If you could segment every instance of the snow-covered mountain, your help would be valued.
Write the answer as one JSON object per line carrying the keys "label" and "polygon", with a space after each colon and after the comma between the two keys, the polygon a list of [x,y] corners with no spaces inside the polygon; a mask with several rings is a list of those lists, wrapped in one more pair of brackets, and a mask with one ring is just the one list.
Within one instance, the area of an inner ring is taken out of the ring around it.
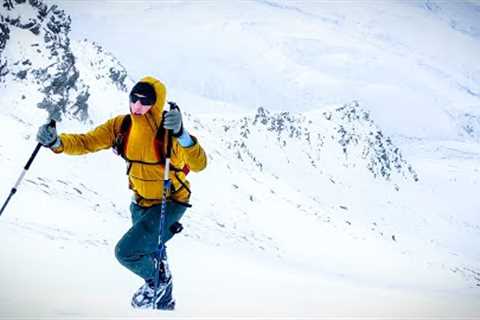
{"label": "snow-covered mountain", "polygon": [[[12,101],[19,108],[24,109],[25,114],[31,113],[32,105],[26,106],[27,102],[48,111],[49,116],[59,120],[62,116],[83,120],[97,118],[89,114],[89,103],[95,102],[101,91],[114,96],[120,91],[125,92],[129,83],[125,69],[113,56],[104,52],[101,46],[86,40],[81,42],[71,41],[69,36],[71,21],[70,17],[60,8],[56,5],[49,6],[41,1],[4,1],[2,8],[0,27],[1,68],[0,79],[7,94],[13,93],[14,96],[2,97],[8,101]],[[96,107],[97,112],[102,108]]]}
{"label": "snow-covered mountain", "polygon": [[[337,108],[325,109],[320,112],[295,113],[285,112],[274,114],[260,107],[254,116],[246,116],[238,120],[224,120],[213,118],[207,127],[222,126],[211,134],[227,145],[226,153],[233,153],[240,161],[239,166],[246,165],[258,169],[261,173],[268,172],[274,174],[280,172],[282,168],[295,167],[290,183],[295,184],[297,175],[322,174],[327,172],[331,174],[338,170],[339,165],[348,168],[360,167],[357,173],[362,173],[367,167],[373,177],[383,178],[389,181],[396,178],[396,176],[417,181],[418,177],[411,166],[404,159],[398,147],[394,146],[390,138],[386,137],[370,118],[369,113],[361,108],[357,101]],[[313,181],[319,181],[318,177],[314,177]],[[270,157],[273,152],[275,158]]]}
{"label": "snow-covered mountain", "polygon": [[[64,5],[72,13],[74,29],[72,33],[78,37],[93,39],[112,49],[136,78],[154,72],[168,83],[170,88],[177,88],[213,100],[242,106],[251,111],[261,106],[278,111],[300,111],[317,110],[325,105],[341,105],[354,100],[368,106],[370,114],[388,135],[401,135],[432,139],[458,139],[473,138],[478,141],[480,71],[479,66],[480,47],[479,43],[480,13],[478,1],[384,1],[380,4],[376,1],[349,2],[258,0],[214,3],[202,1],[139,2],[132,6],[127,2],[102,2],[96,4],[94,10],[75,1],[68,1]],[[229,108],[220,105],[220,110]]]}
{"label": "snow-covered mountain", "polygon": [[[163,68],[170,97],[183,107],[185,126],[198,137],[208,154],[209,165],[203,173],[189,175],[193,187],[192,207],[183,219],[185,230],[168,245],[174,273],[179,316],[288,316],[292,317],[349,316],[477,316],[480,279],[478,242],[480,238],[478,186],[480,150],[476,137],[476,115],[461,117],[467,107],[461,106],[448,125],[464,126],[445,135],[445,140],[420,139],[416,134],[400,136],[388,118],[404,117],[410,110],[378,112],[380,105],[361,96],[361,90],[337,97],[340,101],[323,101],[316,88],[326,89],[333,80],[308,82],[309,75],[332,64],[331,76],[350,58],[340,51],[322,54],[322,64],[317,60],[321,39],[310,27],[323,23],[333,25],[328,31],[351,41],[354,22],[343,8],[274,1],[238,2],[239,8],[249,7],[253,24],[239,23],[239,11],[226,3],[202,5],[181,1],[161,4],[155,2],[127,8],[132,17],[144,11],[144,5],[164,19],[165,30],[203,30],[206,35],[192,39],[192,47],[201,47],[198,57],[211,58],[218,69],[187,56],[183,47],[174,46],[159,59],[171,60],[170,69]],[[43,149],[0,221],[0,242],[16,244],[0,248],[0,316],[138,316],[128,305],[130,294],[141,283],[114,260],[113,247],[130,225],[128,206],[130,199],[123,161],[108,151],[83,157],[59,156]],[[62,9],[77,6],[70,2],[58,5],[6,0],[0,10],[0,106],[2,133],[0,140],[1,194],[7,195],[35,143],[35,132],[49,115],[59,119],[58,128],[60,132],[83,132],[127,109],[127,92],[133,83],[122,63],[98,43],[72,38],[70,28],[75,24]],[[301,60],[304,95],[287,89],[302,85],[282,77],[272,82],[250,83],[243,62],[258,58],[259,79],[289,74],[289,60],[269,60],[279,52],[264,43],[280,43],[286,30],[274,28],[278,18],[288,22],[290,43],[279,46]],[[407,58],[426,53],[398,43],[392,24],[381,32],[361,18],[370,17],[366,8],[355,7],[360,31],[370,41],[375,34],[379,41],[363,45],[359,37],[351,54],[378,59],[371,46],[396,51],[399,57],[413,49]],[[428,22],[451,22],[454,7],[463,13],[463,8],[426,1]],[[470,38],[477,37],[476,21],[458,16],[451,28]],[[408,125],[409,129],[423,123],[431,110],[429,121],[438,129],[447,122],[431,108],[417,114],[422,120]],[[234,49],[225,51],[221,44],[227,35],[246,47],[244,60],[239,60]],[[376,81],[359,72],[355,79],[371,87],[391,78],[382,73]],[[256,103],[255,109],[243,106],[252,103],[239,97],[260,96],[263,92],[269,104]],[[204,15],[211,18],[217,11],[232,20],[219,29],[222,19],[203,24]],[[276,111],[294,100],[310,105],[303,110]],[[199,16],[182,29],[174,22],[188,16]],[[444,91],[452,101],[477,103],[475,99],[458,100],[458,92]],[[384,64],[390,68],[399,60],[386,53]],[[238,69],[223,68],[226,60],[238,60]],[[429,68],[440,68],[442,61],[430,60]],[[224,83],[215,82],[215,71],[224,75]],[[95,16],[106,5],[102,2],[96,10],[87,9]],[[199,46],[209,37],[217,45]],[[258,57],[252,53],[264,49],[269,55]],[[439,74],[434,81],[450,88]],[[172,36],[162,45],[181,42]],[[413,70],[418,77],[425,75],[423,68]],[[117,3],[116,10],[123,11],[126,7]],[[479,43],[467,41],[474,48]],[[475,8],[477,3],[464,3]]]}

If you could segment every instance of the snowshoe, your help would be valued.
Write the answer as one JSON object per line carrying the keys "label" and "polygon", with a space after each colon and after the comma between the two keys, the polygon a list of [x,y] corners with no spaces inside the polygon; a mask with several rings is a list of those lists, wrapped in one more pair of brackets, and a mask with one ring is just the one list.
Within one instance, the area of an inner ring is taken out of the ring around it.
{"label": "snowshoe", "polygon": [[174,310],[175,306],[175,301],[172,296],[172,287],[173,289],[172,278],[166,260],[162,260],[161,263],[156,296],[155,295],[155,280],[147,280],[135,293],[132,298],[131,304],[134,309],[152,309],[155,305],[155,309],[166,310]]}

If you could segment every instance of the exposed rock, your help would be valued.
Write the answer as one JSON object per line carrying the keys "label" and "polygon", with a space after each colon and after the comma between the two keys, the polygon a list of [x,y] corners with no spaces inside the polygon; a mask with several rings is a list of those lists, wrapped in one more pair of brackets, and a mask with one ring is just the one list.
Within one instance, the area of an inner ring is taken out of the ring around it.
{"label": "exposed rock", "polygon": [[[284,154],[277,155],[285,160],[286,164],[290,163],[289,155],[290,147],[302,146],[305,159],[305,164],[296,164],[319,170],[319,161],[327,153],[331,154],[335,148],[340,149],[339,155],[343,154],[343,167],[350,167],[362,166],[371,172],[374,178],[380,178],[389,181],[395,176],[400,176],[408,180],[418,181],[418,176],[414,170],[403,157],[398,147],[394,145],[390,138],[385,136],[371,118],[368,112],[360,106],[357,100],[333,110],[326,110],[313,120],[305,113],[294,113],[288,112],[272,113],[263,107],[259,107],[254,117],[244,117],[238,120],[227,121],[222,125],[224,133],[229,135],[231,140],[227,142],[227,148],[232,150],[238,159],[243,162],[249,161],[261,171],[265,167],[261,158],[256,154],[257,150],[252,146],[259,136],[252,132],[264,132],[276,140],[279,148],[285,150]],[[272,141],[267,139],[270,146]]]}
{"label": "exposed rock", "polygon": [[[72,118],[85,121],[89,118],[89,103],[92,91],[86,83],[91,83],[92,71],[96,80],[101,78],[107,80],[99,85],[126,92],[131,82],[125,69],[112,54],[105,51],[99,44],[86,40],[79,42],[70,42],[71,18],[56,5],[48,5],[39,0],[18,1],[4,0],[2,11],[0,15],[0,83],[5,84],[6,90],[11,83],[21,84],[27,90],[37,90],[42,94],[37,101],[33,101],[38,107],[47,111],[50,116],[59,120],[63,117]],[[29,41],[15,41],[10,37],[14,31],[16,37],[27,32]],[[28,5],[30,10],[25,10]]]}

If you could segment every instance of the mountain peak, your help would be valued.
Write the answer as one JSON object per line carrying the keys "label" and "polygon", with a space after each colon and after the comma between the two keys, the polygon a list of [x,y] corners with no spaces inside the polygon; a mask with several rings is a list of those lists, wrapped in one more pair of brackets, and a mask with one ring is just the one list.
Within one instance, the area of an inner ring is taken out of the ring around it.
{"label": "mountain peak", "polygon": [[[357,100],[339,107],[325,108],[310,112],[298,113],[284,111],[280,112],[272,112],[264,107],[259,107],[252,116],[247,116],[234,120],[223,119],[222,131],[214,136],[221,136],[227,150],[235,155],[235,161],[246,162],[252,162],[258,170],[263,171],[270,167],[277,172],[283,172],[295,162],[296,171],[305,171],[305,174],[313,175],[328,172],[339,172],[339,166],[353,171],[349,175],[362,174],[369,171],[371,177],[391,182],[408,181],[419,181],[418,176],[414,169],[404,158],[399,148],[392,142],[391,138],[385,135],[372,119],[368,111],[362,107]],[[218,127],[218,122],[215,118],[211,125]]]}
{"label": "mountain peak", "polygon": [[[118,92],[125,92],[130,84],[124,67],[109,53],[104,50],[100,45],[87,41],[78,43],[70,39],[71,19],[65,12],[55,5],[50,6],[39,0],[23,1],[9,1],[4,2],[3,6],[6,10],[0,15],[0,80],[12,95],[4,98],[6,103],[20,106],[18,97],[31,103],[48,112],[49,117],[59,120],[64,117],[85,121],[91,119],[90,108],[92,92],[96,91],[99,84],[97,80],[104,78],[108,80],[102,87],[102,91],[112,90]],[[24,111],[28,117],[28,110]]]}

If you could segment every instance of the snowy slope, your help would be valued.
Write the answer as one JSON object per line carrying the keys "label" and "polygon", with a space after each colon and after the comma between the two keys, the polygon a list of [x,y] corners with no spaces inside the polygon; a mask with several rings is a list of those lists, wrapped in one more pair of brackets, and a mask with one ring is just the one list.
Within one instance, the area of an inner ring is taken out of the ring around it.
{"label": "snowy slope", "polygon": [[[179,315],[299,315],[315,316],[319,314],[348,315],[434,315],[448,311],[450,304],[442,302],[447,298],[459,305],[451,315],[476,315],[474,300],[478,298],[478,252],[475,245],[480,229],[470,207],[453,217],[453,202],[436,203],[445,190],[434,191],[413,181],[405,181],[397,192],[391,182],[376,180],[367,168],[357,183],[340,181],[318,189],[315,199],[301,192],[288,182],[288,175],[277,178],[242,166],[234,153],[218,154],[228,149],[228,144],[221,146],[206,129],[192,129],[202,121],[191,118],[189,127],[201,138],[210,155],[210,168],[202,175],[192,176],[194,188],[193,208],[184,220],[186,231],[169,246],[176,277],[176,295],[180,299]],[[37,307],[31,310],[47,315],[108,315],[131,314],[126,300],[139,281],[114,262],[113,247],[129,225],[127,206],[129,200],[122,161],[107,152],[82,158],[61,157],[42,151],[26,181],[2,219],[2,239],[18,243],[15,247],[3,246],[2,254],[10,263],[2,263],[2,282],[15,288],[4,297],[2,309],[17,315],[29,315],[30,309],[21,311],[20,305],[26,301]],[[14,181],[19,167],[17,161],[25,158],[34,144],[31,136],[24,140],[2,140],[2,166],[5,171],[2,190],[8,191],[8,181]],[[3,117],[2,123],[14,136],[25,137],[36,128],[20,126],[14,119]],[[464,167],[461,174],[455,174],[462,186],[478,182],[478,171],[474,181],[467,181],[466,171],[476,169]],[[70,293],[52,304],[48,292],[68,289]],[[28,295],[18,293],[18,279],[27,279]],[[342,311],[333,300],[351,304],[350,312]],[[263,303],[247,297],[253,287]],[[213,299],[205,299],[198,286],[205,288]],[[29,272],[33,260],[41,274]],[[413,307],[406,312],[401,306],[407,303]],[[293,312],[292,305],[303,306],[298,312]],[[46,298],[35,298],[42,292],[47,292]],[[275,294],[279,284],[286,290]],[[224,302],[222,308],[216,308],[218,301]],[[269,138],[275,141],[276,132]]]}
{"label": "snowy slope", "polygon": [[[249,72],[233,71],[220,61],[217,68],[187,60],[180,65],[188,70],[189,63],[200,69],[189,70],[190,81],[164,73],[173,87],[169,95],[185,110],[185,126],[198,137],[208,153],[209,165],[203,173],[190,175],[194,206],[184,218],[185,231],[169,243],[169,253],[173,265],[178,311],[167,317],[315,317],[330,316],[477,317],[480,280],[478,241],[480,236],[478,188],[480,148],[474,138],[446,132],[449,139],[437,140],[387,134],[397,130],[386,122],[406,116],[403,111],[375,112],[375,103],[351,101],[359,97],[338,96],[340,103],[328,103],[317,96],[311,98],[315,105],[304,104],[309,111],[276,111],[285,95],[269,95],[270,89],[283,91],[281,78],[258,87],[242,80]],[[59,156],[43,149],[0,221],[0,243],[0,256],[0,317],[94,317],[157,316],[131,310],[128,305],[131,293],[140,285],[139,279],[124,269],[114,260],[113,247],[130,225],[128,206],[130,200],[123,161],[108,151],[83,157]],[[122,63],[96,43],[87,40],[73,41],[66,30],[57,38],[64,53],[75,57],[65,70],[44,41],[49,29],[41,26],[39,35],[8,22],[9,36],[0,53],[0,61],[6,61],[8,73],[0,77],[0,105],[12,106],[0,110],[1,133],[0,140],[1,193],[6,196],[34,146],[37,127],[47,119],[47,112],[34,106],[48,98],[35,70],[58,70],[45,77],[46,84],[58,75],[78,74],[76,86],[59,86],[67,103],[51,100],[63,119],[57,124],[61,132],[83,132],[127,109],[127,91],[132,84]],[[287,2],[242,2],[238,5],[271,24],[261,24],[265,41],[276,41],[272,34],[285,32],[271,27],[281,18],[305,29],[290,28],[297,38],[309,38],[311,20],[331,23],[329,15],[311,5],[292,6]],[[202,27],[217,32],[215,14],[235,19],[242,11],[224,4],[217,6],[176,2],[163,6],[153,3],[150,11],[167,10],[171,15],[213,19]],[[438,13],[434,25],[455,19],[457,28],[470,37],[475,34],[475,20],[452,18],[449,12]],[[272,108],[256,102],[253,111],[247,100],[231,98],[228,85],[254,96],[262,89]],[[203,46],[200,55],[236,60],[236,50],[222,51],[222,33],[209,34],[210,40],[220,37],[217,50]],[[262,42],[252,42],[241,30],[258,27],[250,24],[239,29],[226,25],[227,31],[238,30],[237,40],[253,51],[262,49]],[[417,115],[422,122],[428,120],[440,130],[445,123],[433,107]],[[7,12],[9,17],[21,13],[24,18],[36,16],[37,10],[26,2]],[[223,71],[223,90],[213,78],[203,77],[204,88],[192,88],[195,78]],[[268,69],[268,58],[257,60],[267,78],[278,76]],[[161,56],[172,61],[171,70],[180,68],[173,51]],[[76,101],[88,91],[88,98],[78,114]],[[357,17],[371,16],[366,8],[357,7]],[[352,38],[352,29],[343,26],[342,37]],[[315,60],[307,60],[304,69],[315,70]],[[396,60],[386,54],[385,63],[392,67]],[[144,9],[140,6],[126,12],[133,16]],[[375,83],[364,74],[358,75],[367,84]],[[50,15],[66,18],[59,12],[50,10]],[[165,14],[168,23],[181,23]],[[365,56],[374,56],[367,43]],[[102,13],[102,3],[92,14]],[[332,61],[342,62],[339,56],[332,56]],[[46,55],[30,49],[34,45]],[[447,96],[456,100],[455,90]],[[424,54],[419,48],[411,55]]]}

